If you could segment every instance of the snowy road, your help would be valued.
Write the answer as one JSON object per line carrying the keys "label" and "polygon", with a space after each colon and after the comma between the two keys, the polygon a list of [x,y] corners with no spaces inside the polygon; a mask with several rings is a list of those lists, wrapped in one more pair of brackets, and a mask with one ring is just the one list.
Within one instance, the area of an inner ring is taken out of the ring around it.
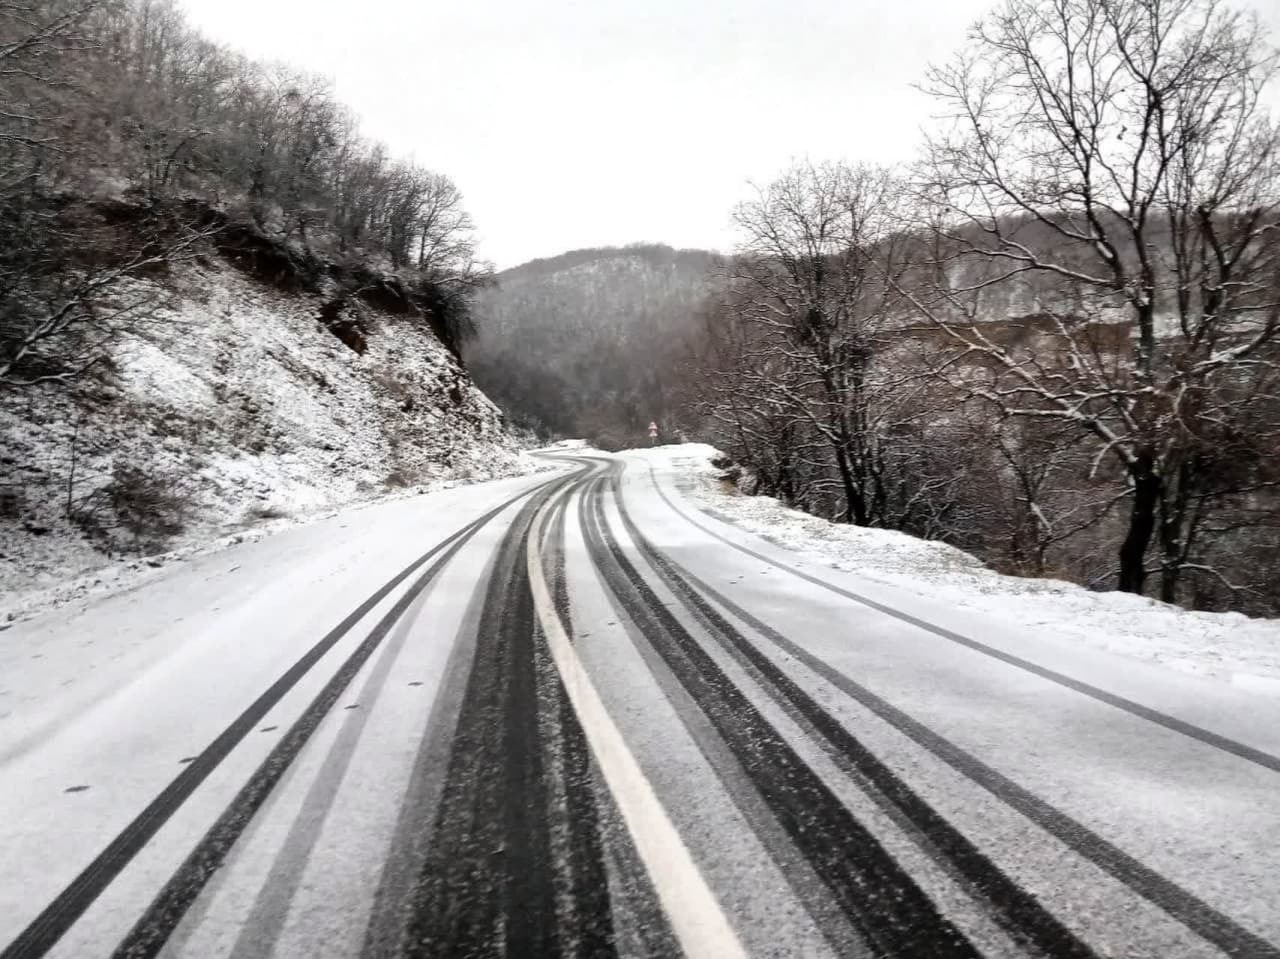
{"label": "snowy road", "polygon": [[711,518],[682,497],[680,470],[637,457],[565,456],[560,471],[381,504],[190,561],[132,591],[44,616],[0,633],[0,937],[3,959],[34,956],[670,956],[1280,956],[1280,702],[1067,645],[869,583]]}

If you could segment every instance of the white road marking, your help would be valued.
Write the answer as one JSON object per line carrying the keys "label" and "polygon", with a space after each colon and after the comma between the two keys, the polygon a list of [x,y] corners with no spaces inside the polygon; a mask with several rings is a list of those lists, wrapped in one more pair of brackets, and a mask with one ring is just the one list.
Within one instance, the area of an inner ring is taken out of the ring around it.
{"label": "white road marking", "polygon": [[611,719],[559,619],[544,576],[539,549],[540,531],[551,503],[547,503],[535,519],[535,532],[528,537],[526,557],[534,608],[569,699],[605,781],[610,790],[685,954],[692,957],[715,957],[719,959],[745,959],[747,953],[616,725]]}

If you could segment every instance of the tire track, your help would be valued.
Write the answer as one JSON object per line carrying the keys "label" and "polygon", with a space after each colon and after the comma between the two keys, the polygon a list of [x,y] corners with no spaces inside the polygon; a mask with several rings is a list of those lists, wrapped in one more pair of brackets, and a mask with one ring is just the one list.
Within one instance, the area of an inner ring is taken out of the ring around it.
{"label": "tire track", "polygon": [[744,554],[836,594],[947,640],[1025,671],[1103,703],[1275,772],[1280,772],[1280,757],[1232,739],[1105,690],[973,639],[843,588],[759,553],[733,541],[701,523],[673,502],[659,484],[653,466],[649,465],[650,478],[656,492],[671,510],[700,531]]}
{"label": "tire track", "polygon": [[488,562],[465,613],[459,635],[454,642],[438,685],[399,809],[395,830],[378,882],[361,952],[364,959],[391,959],[402,955],[404,931],[414,907],[413,890],[429,851],[433,827],[444,786],[457,720],[460,714],[479,632],[478,624],[487,596],[481,587],[491,581],[497,557],[495,553]]}
{"label": "tire track", "polygon": [[[530,495],[525,493],[508,501],[463,529],[429,568],[409,588],[344,663],[296,721],[173,876],[113,954],[114,959],[140,959],[157,955],[213,874],[222,866],[236,841],[343,692],[399,620],[444,567],[479,530],[511,504]],[[544,484],[532,493],[539,497],[549,484]]]}
{"label": "tire track", "polygon": [[947,955],[956,957],[977,956],[978,952],[803,760],[790,747],[651,590],[612,537],[606,524],[597,487],[591,495],[594,521],[585,532],[599,571],[642,633],[685,686],[737,758],[775,816],[876,953],[887,956]]}
{"label": "tire track", "polygon": [[[592,934],[579,940],[572,951],[586,959],[613,950],[632,959],[677,959],[682,953],[612,797],[591,756],[590,747],[563,686],[544,637],[537,648],[544,689],[560,711],[559,727],[570,747],[561,751],[560,774],[565,785],[556,793],[563,801],[554,806],[563,810],[561,831],[581,848],[568,862],[587,862],[590,868],[575,870],[561,884],[562,910],[593,911],[582,904],[591,902],[612,924],[612,936],[606,940],[601,919],[587,925]],[[589,481],[583,477],[559,494],[542,529],[541,552],[556,614],[567,636],[573,638],[565,555],[565,521],[569,502]],[[584,837],[599,834],[606,860],[599,870],[585,847]],[[574,828],[576,822],[589,828]]]}
{"label": "tire track", "polygon": [[797,716],[871,788],[872,798],[910,824],[925,841],[927,853],[961,880],[1016,941],[1042,955],[1086,959],[1095,954],[1036,899],[1018,885],[868,749],[843,724],[819,704],[698,595],[675,565],[645,539],[630,517],[621,498],[615,475],[610,486],[622,523],[637,548],[661,578],[706,627],[716,642],[763,681],[762,685],[785,710]]}
{"label": "tire track", "polygon": [[[862,936],[830,890],[790,838],[728,744],[657,650],[632,627],[625,630],[642,668],[648,668],[659,696],[663,697],[674,715],[668,721],[682,725],[690,743],[706,764],[714,782],[706,782],[704,789],[717,790],[716,799],[728,805],[734,828],[749,831],[758,844],[758,852],[774,866],[782,883],[773,893],[794,899],[811,922],[815,948],[819,941],[827,944],[829,955],[865,959],[872,954]],[[579,501],[579,528],[585,541],[594,522],[592,499],[585,495]],[[608,588],[605,592],[611,619],[626,620],[630,615]],[[701,831],[707,828],[698,816],[681,815],[683,828]],[[667,801],[678,807],[682,800],[673,797]],[[758,949],[764,943],[758,938],[755,943]],[[750,868],[745,861],[738,868]],[[662,762],[660,754],[652,760]],[[759,902],[764,897],[752,895]]]}
{"label": "tire track", "polygon": [[[0,959],[34,959],[47,953],[183,804],[269,711],[349,632],[399,585],[438,555],[447,554],[424,574],[409,592],[424,588],[446,560],[475,532],[509,506],[543,487],[536,487],[512,497],[433,547],[378,589],[289,668],[267,690],[235,719],[143,809],[37,917],[0,954]],[[331,704],[323,704],[324,691],[261,767],[262,783],[277,780]],[[173,927],[167,921],[149,911],[147,916],[160,921],[155,931],[137,939],[138,955],[154,954]],[[166,900],[166,909],[179,908],[178,919],[208,877],[199,877],[194,893]],[[379,636],[371,645],[367,639],[354,655],[367,648],[365,659],[394,622],[384,618]],[[258,806],[265,797],[247,787],[242,797]],[[338,695],[355,672],[351,672],[333,695]],[[197,849],[209,851],[208,834]],[[275,765],[283,760],[284,766],[271,778]],[[214,855],[210,861],[220,862],[225,850]],[[196,876],[186,871],[186,888]],[[297,743],[290,751],[282,749],[288,741]],[[159,935],[158,945],[144,947],[144,942],[154,942]],[[120,948],[134,941],[131,933]],[[321,710],[308,721],[312,709]],[[232,830],[238,835],[244,823]]]}
{"label": "tire track", "polygon": [[328,817],[355,757],[373,708],[383,691],[425,602],[434,590],[427,589],[420,592],[392,631],[354,699],[363,707],[343,715],[337,736],[293,815],[293,821],[244,922],[229,955],[229,959],[268,959],[274,952],[311,856],[328,822]]}
{"label": "tire track", "polygon": [[[714,956],[718,959],[746,959],[742,944],[690,855],[689,851],[610,715],[555,610],[555,602],[547,583],[543,556],[530,542],[526,554],[528,579],[545,644],[590,747],[594,770],[615,801],[607,806],[617,811],[628,836],[627,850],[611,847],[615,866],[628,861],[642,863],[642,874],[612,872],[613,885],[629,892],[636,886],[626,879],[643,874],[650,879],[681,952],[693,956]],[[641,944],[641,955],[660,945],[654,929],[634,925],[635,913],[626,911],[631,901],[624,897],[620,904],[621,937],[629,945]]]}
{"label": "tire track", "polygon": [[[849,696],[900,733],[1052,835],[1056,839],[1228,955],[1256,959],[1280,959],[1280,948],[1255,934],[1172,881],[1164,877],[1067,815],[802,648],[676,563],[645,539],[628,515],[615,476],[613,492],[625,527],[644,557],[731,653],[745,660],[768,679],[782,697],[826,737],[842,752],[854,767],[876,783],[866,763],[883,765],[859,744],[850,753],[840,741],[854,739],[837,720],[831,717],[706,601],[711,600]],[[898,804],[908,797],[891,784],[880,792],[914,822],[914,815]],[[998,901],[1013,902],[997,891]]]}
{"label": "tire track", "polygon": [[590,760],[583,734],[538,641],[525,559],[532,519],[553,491],[546,491],[525,504],[500,549],[479,626],[476,649],[452,743],[449,764],[426,858],[418,877],[401,942],[402,956],[580,955],[605,957],[616,954],[602,840],[589,776]]}

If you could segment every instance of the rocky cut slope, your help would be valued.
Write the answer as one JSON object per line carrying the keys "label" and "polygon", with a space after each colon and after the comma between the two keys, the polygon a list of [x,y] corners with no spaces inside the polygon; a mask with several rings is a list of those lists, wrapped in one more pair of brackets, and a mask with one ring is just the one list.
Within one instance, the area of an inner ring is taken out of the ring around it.
{"label": "rocky cut slope", "polygon": [[397,312],[366,292],[344,295],[331,279],[302,290],[266,280],[224,252],[177,266],[165,276],[133,279],[114,296],[150,295],[158,305],[149,318],[114,343],[108,362],[70,388],[0,392],[0,589],[3,615],[115,557],[156,553],[409,488],[516,473],[531,468],[496,407],[474,385],[459,360],[424,315]]}

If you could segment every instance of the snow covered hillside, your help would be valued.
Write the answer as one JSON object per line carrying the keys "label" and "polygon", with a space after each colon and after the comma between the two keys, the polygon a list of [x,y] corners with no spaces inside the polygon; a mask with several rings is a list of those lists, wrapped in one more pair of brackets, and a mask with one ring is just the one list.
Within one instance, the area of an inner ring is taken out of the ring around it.
{"label": "snow covered hillside", "polygon": [[113,350],[111,369],[75,390],[9,393],[0,403],[0,558],[0,623],[12,611],[74,576],[98,569],[112,558],[182,548],[270,522],[289,522],[343,505],[425,485],[509,475],[539,468],[519,450],[498,409],[476,388],[456,358],[421,321],[384,314],[351,299],[336,316],[333,299],[279,291],[217,260],[183,268],[162,282],[144,280],[165,303],[156,318]]}
{"label": "snow covered hillside", "polygon": [[942,543],[926,541],[895,531],[836,524],[782,505],[773,497],[742,495],[713,463],[721,454],[706,444],[685,444],[626,451],[625,455],[678,469],[680,492],[707,512],[781,546],[804,554],[807,560],[845,571],[896,592],[908,608],[914,596],[966,613],[989,617],[1038,637],[1099,649],[1270,694],[1280,694],[1280,620],[1252,619],[1237,613],[1193,612],[1127,593],[1091,591],[1064,581],[998,575],[968,553]]}

